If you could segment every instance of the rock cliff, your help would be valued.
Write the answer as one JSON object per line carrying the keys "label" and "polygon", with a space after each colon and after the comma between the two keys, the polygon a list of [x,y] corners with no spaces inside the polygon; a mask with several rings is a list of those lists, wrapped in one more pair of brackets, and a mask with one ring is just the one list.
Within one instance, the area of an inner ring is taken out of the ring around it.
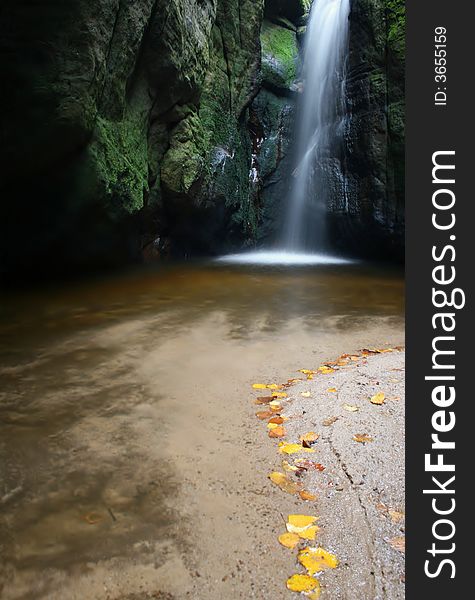
{"label": "rock cliff", "polygon": [[[3,77],[1,145],[0,271],[71,270],[157,256],[185,256],[214,253],[270,242],[279,235],[291,170],[293,120],[299,89],[299,53],[311,0],[51,0],[45,4],[23,0],[4,0],[0,9],[0,62]],[[336,169],[345,175],[345,194],[334,193],[329,207],[333,237],[338,246],[370,253],[382,245],[388,253],[401,254],[403,241],[404,12],[402,0],[352,0],[348,96],[350,112],[346,134],[346,150],[340,149]]]}

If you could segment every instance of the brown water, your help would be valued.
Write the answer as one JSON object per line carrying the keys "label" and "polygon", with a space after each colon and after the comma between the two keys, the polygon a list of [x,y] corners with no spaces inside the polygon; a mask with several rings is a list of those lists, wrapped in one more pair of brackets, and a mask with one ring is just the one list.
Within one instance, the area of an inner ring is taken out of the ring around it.
{"label": "brown water", "polygon": [[403,283],[400,272],[363,265],[305,268],[233,267],[202,263],[144,270],[26,293],[5,294],[1,297],[0,344],[0,469],[1,545],[0,590],[4,599],[31,599],[254,598],[288,598],[280,583],[274,585],[268,571],[290,569],[288,555],[275,555],[275,540],[271,534],[279,499],[265,477],[276,456],[254,420],[249,385],[256,380],[281,381],[293,376],[298,368],[316,366],[322,360],[369,345],[403,343]]}

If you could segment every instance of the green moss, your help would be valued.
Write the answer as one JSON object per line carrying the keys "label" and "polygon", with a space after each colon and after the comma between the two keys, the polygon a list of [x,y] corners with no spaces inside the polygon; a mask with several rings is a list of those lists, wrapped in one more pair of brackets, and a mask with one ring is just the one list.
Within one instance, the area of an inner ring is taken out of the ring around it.
{"label": "green moss", "polygon": [[204,175],[204,159],[206,152],[205,133],[198,115],[193,113],[181,121],[171,134],[170,147],[164,157],[161,168],[161,180],[169,192],[176,194],[188,194],[193,184]]}
{"label": "green moss", "polygon": [[404,60],[405,50],[405,0],[387,0],[386,9],[387,9],[388,29],[388,42],[389,50],[397,57]]}
{"label": "green moss", "polygon": [[279,87],[289,88],[296,78],[297,72],[298,46],[295,32],[266,21],[263,22],[261,33],[262,61],[262,71],[263,79],[272,85]]}
{"label": "green moss", "polygon": [[126,116],[121,122],[110,121],[98,116],[93,141],[89,150],[98,178],[104,189],[106,197],[112,210],[112,214],[132,213],[142,208],[144,192],[148,190],[148,167],[146,122],[143,121],[139,114]]}

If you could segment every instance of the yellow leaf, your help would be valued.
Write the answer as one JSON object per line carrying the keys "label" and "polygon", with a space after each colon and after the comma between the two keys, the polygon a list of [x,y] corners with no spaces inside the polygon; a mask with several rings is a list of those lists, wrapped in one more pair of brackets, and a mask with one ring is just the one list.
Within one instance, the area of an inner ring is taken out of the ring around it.
{"label": "yellow leaf", "polygon": [[279,452],[287,454],[292,454],[302,452],[308,452],[312,453],[316,451],[311,448],[304,448],[301,444],[293,443],[281,442],[279,445]]}
{"label": "yellow leaf", "polygon": [[[310,493],[305,490],[302,490],[299,494],[300,498],[305,501],[314,501],[318,498],[316,496]],[[297,470],[298,470],[297,467],[293,467]]]}
{"label": "yellow leaf", "polygon": [[312,375],[316,373],[317,371],[305,369],[301,369],[298,371],[306,375]]}
{"label": "yellow leaf", "polygon": [[266,389],[266,384],[255,383],[251,386],[255,389]]}
{"label": "yellow leaf", "polygon": [[281,389],[282,387],[281,385],[275,384],[267,384],[266,387],[267,389],[276,390]]}
{"label": "yellow leaf", "polygon": [[321,591],[320,584],[318,584],[318,586],[312,591],[304,594],[308,600],[319,600],[319,599],[321,595]]}
{"label": "yellow leaf", "polygon": [[322,423],[325,426],[330,426],[335,423],[338,419],[338,417],[337,416],[333,416],[324,420]]}
{"label": "yellow leaf", "polygon": [[251,386],[255,389],[261,389],[259,390],[266,389],[277,390],[282,388],[282,386],[281,385],[273,384],[269,384],[255,383]]}
{"label": "yellow leaf", "polygon": [[304,391],[306,392],[301,392],[301,396],[305,398],[307,398],[311,397],[311,392],[309,391]]}
{"label": "yellow leaf", "polygon": [[280,438],[285,436],[286,434],[285,428],[281,425],[276,425],[275,428],[269,430],[268,435],[272,438]]}
{"label": "yellow leaf", "polygon": [[318,526],[314,525],[307,528],[303,531],[298,533],[299,537],[303,539],[310,540],[315,540],[316,535],[320,529]]}
{"label": "yellow leaf", "polygon": [[299,552],[298,557],[299,562],[301,563],[310,575],[314,575],[314,574],[327,569],[333,569],[338,566],[339,562],[335,555],[334,555],[320,547],[319,548],[307,547]]}
{"label": "yellow leaf", "polygon": [[299,486],[295,483],[290,480],[284,473],[274,472],[269,475],[270,480],[281,489],[287,493],[292,494],[296,494],[299,490]]}
{"label": "yellow leaf", "polygon": [[371,403],[376,405],[380,405],[384,404],[385,398],[385,394],[382,392],[380,392],[375,395],[371,397],[370,401]]}
{"label": "yellow leaf", "polygon": [[269,406],[271,410],[280,410],[281,408],[281,403],[275,400],[272,401],[268,403],[268,407]]}
{"label": "yellow leaf", "polygon": [[310,592],[320,587],[318,580],[308,575],[294,574],[287,581],[287,588],[292,591],[299,592]]}
{"label": "yellow leaf", "polygon": [[335,369],[329,367],[325,365],[323,365],[318,368],[319,369],[317,370],[323,374],[329,374],[335,372]]}
{"label": "yellow leaf", "polygon": [[313,380],[314,376],[313,374],[308,374],[307,376],[307,380]]}
{"label": "yellow leaf", "polygon": [[[298,529],[302,530],[314,524],[318,519],[318,517],[306,515],[292,514],[288,516],[287,530],[289,525]],[[299,531],[294,531],[297,533]]]}
{"label": "yellow leaf", "polygon": [[287,396],[288,395],[284,392],[273,392],[272,395],[272,397],[277,398],[286,398]]}
{"label": "yellow leaf", "polygon": [[355,412],[359,411],[359,407],[355,405],[345,404],[344,403],[343,408],[346,410],[350,412]]}
{"label": "yellow leaf", "polygon": [[366,443],[374,441],[372,440],[374,439],[366,434],[355,434],[353,438],[354,441],[361,443]]}
{"label": "yellow leaf", "polygon": [[332,393],[336,393],[337,391],[337,389],[333,387],[332,388],[328,388],[327,391],[328,392]]}
{"label": "yellow leaf", "polygon": [[312,431],[307,433],[300,436],[300,441],[310,443],[317,441],[320,436],[316,433]]}
{"label": "yellow leaf", "polygon": [[278,538],[279,543],[285,547],[291,549],[295,548],[298,544],[300,540],[299,536],[297,535],[298,534],[286,532],[288,533],[281,534]]}

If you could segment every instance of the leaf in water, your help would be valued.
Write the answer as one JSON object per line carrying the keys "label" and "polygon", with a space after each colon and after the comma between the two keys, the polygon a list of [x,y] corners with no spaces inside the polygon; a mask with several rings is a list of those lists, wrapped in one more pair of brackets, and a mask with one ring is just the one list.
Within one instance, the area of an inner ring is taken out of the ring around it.
{"label": "leaf in water", "polygon": [[305,398],[307,398],[311,397],[311,392],[309,391],[303,391],[305,392],[301,392],[301,396]]}
{"label": "leaf in water", "polygon": [[383,392],[379,392],[370,398],[370,402],[373,404],[377,405],[381,405],[384,404],[385,399],[385,395]]}
{"label": "leaf in water", "polygon": [[346,410],[350,412],[355,412],[359,411],[359,407],[355,405],[345,404],[344,403],[343,408]]}
{"label": "leaf in water", "polygon": [[92,512],[83,516],[83,518],[88,524],[93,525],[98,523],[102,520],[102,516],[98,513]]}
{"label": "leaf in water", "polygon": [[279,449],[281,453],[290,454],[301,452],[305,452],[312,453],[316,451],[311,448],[304,448],[301,444],[293,443],[281,442],[279,445]]}
{"label": "leaf in water", "polygon": [[291,533],[287,532],[288,533],[281,534],[278,538],[279,543],[285,547],[288,548],[293,549],[299,544],[300,540],[299,536],[295,533]]}
{"label": "leaf in water", "polygon": [[314,501],[318,498],[316,496],[310,493],[305,490],[302,490],[299,494],[300,498],[305,501]]}
{"label": "leaf in water", "polygon": [[286,432],[284,427],[280,425],[275,425],[275,427],[274,428],[269,430],[268,435],[271,438],[280,438],[285,436]]}
{"label": "leaf in water", "polygon": [[273,411],[269,410],[265,411],[261,411],[256,413],[256,417],[261,420],[265,420],[270,418],[270,417],[274,416],[275,413]]}
{"label": "leaf in water", "polygon": [[388,543],[396,550],[402,553],[405,553],[405,537],[403,536],[398,536],[388,540]]}
{"label": "leaf in water", "polygon": [[315,590],[320,588],[318,580],[313,577],[306,575],[298,574],[294,574],[288,579],[286,584],[288,589],[292,591],[299,592],[311,592]]}
{"label": "leaf in water", "polygon": [[298,560],[307,571],[309,575],[313,575],[321,571],[328,569],[333,569],[337,567],[339,562],[335,555],[334,555],[320,547],[319,548],[307,547],[299,552],[298,556]]}
{"label": "leaf in water", "polygon": [[322,423],[325,426],[330,426],[335,423],[338,419],[338,417],[337,416],[333,416],[324,420]]}
{"label": "leaf in water", "polygon": [[338,390],[334,387],[330,388],[329,388],[325,391],[332,393],[336,393],[337,391]]}
{"label": "leaf in water", "polygon": [[355,434],[353,438],[354,441],[361,443],[366,443],[373,442],[373,438],[369,436],[366,434]]}
{"label": "leaf in water", "polygon": [[291,494],[295,494],[300,490],[300,486],[295,483],[288,478],[284,473],[274,472],[269,475],[270,480],[281,489],[285,492]]}
{"label": "leaf in water", "polygon": [[273,401],[275,397],[271,396],[260,396],[253,402],[258,405],[267,404]]}
{"label": "leaf in water", "polygon": [[299,438],[301,442],[305,442],[309,444],[315,443],[318,439],[320,436],[316,433],[312,431],[302,435]]}

